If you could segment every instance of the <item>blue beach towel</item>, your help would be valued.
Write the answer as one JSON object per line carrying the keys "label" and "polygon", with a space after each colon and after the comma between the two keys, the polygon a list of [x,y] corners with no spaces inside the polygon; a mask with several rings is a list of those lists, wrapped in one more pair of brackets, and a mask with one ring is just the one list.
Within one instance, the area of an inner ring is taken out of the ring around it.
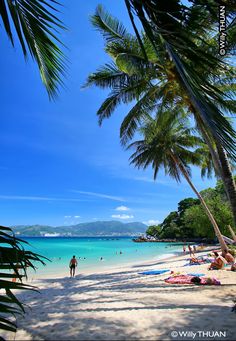
{"label": "blue beach towel", "polygon": [[205,274],[197,273],[189,273],[187,275],[191,276],[202,277],[200,276],[205,276]]}
{"label": "blue beach towel", "polygon": [[139,273],[139,274],[148,275],[158,275],[163,274],[167,272],[170,272],[170,270],[165,269],[165,270],[163,269],[161,270],[152,270]]}

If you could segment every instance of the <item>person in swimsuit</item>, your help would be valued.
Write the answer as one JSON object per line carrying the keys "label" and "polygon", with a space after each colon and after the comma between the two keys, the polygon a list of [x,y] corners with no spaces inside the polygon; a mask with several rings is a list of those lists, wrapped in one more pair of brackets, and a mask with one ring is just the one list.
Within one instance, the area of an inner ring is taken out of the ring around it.
{"label": "person in swimsuit", "polygon": [[73,277],[75,276],[75,269],[77,265],[78,264],[76,259],[74,255],[73,257],[70,261],[69,267],[70,269],[70,276]]}
{"label": "person in swimsuit", "polygon": [[209,270],[218,270],[223,269],[225,263],[225,259],[216,252],[214,250],[214,254],[215,260],[213,261],[208,269]]}
{"label": "person in swimsuit", "polygon": [[222,256],[225,260],[226,260],[228,264],[234,264],[235,261],[233,256],[230,252],[225,249],[224,251],[223,249]]}
{"label": "person in swimsuit", "polygon": [[195,257],[195,255],[191,246],[189,245],[191,244],[188,244],[188,248],[190,257],[192,256]]}

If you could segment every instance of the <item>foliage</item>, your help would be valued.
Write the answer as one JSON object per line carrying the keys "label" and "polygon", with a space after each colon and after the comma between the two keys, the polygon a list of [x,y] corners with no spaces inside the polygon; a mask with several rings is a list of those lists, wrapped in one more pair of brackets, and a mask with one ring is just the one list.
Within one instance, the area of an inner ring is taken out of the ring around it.
{"label": "foliage", "polygon": [[[214,232],[204,211],[200,205],[197,205],[186,210],[184,217],[184,222],[185,226],[191,226],[192,230],[197,231],[197,233],[200,237],[206,237],[214,240]],[[229,224],[233,225],[233,220],[231,211],[228,203],[221,200],[219,196],[218,196],[213,199],[206,199],[206,202],[214,217],[218,224],[223,235],[229,235],[230,238],[227,226]]]}
{"label": "foliage", "polygon": [[231,254],[235,257],[236,255],[236,245],[229,245],[229,249]]}
{"label": "foliage", "polygon": [[14,29],[25,58],[30,54],[36,61],[38,65],[42,81],[46,87],[49,97],[55,97],[58,91],[58,85],[63,84],[61,75],[64,75],[65,69],[65,59],[62,50],[58,47],[58,43],[62,44],[58,37],[58,29],[63,30],[65,29],[61,21],[54,14],[59,12],[55,5],[59,6],[58,2],[54,0],[0,0],[0,16],[3,22],[3,26],[13,46],[14,46],[15,42],[14,34],[12,32],[14,27]]}
{"label": "foliage", "polygon": [[[155,229],[153,227],[152,232],[153,236],[157,235],[160,238],[202,238],[214,239],[215,235],[210,222],[198,199],[190,198],[182,199],[178,204],[178,211],[171,212],[158,227],[158,234],[155,233]],[[229,203],[225,194],[222,181],[218,181],[215,187],[206,189],[200,192],[218,224],[223,235],[225,235],[231,238],[228,228],[228,225],[234,226],[233,218]],[[149,234],[149,228],[146,233]]]}
{"label": "foliage", "polygon": [[23,283],[23,279],[27,279],[27,272],[28,268],[35,270],[36,268],[33,262],[39,262],[45,265],[44,261],[46,258],[24,249],[23,245],[28,243],[15,237],[10,228],[6,227],[0,226],[0,244],[1,242],[0,251],[0,286],[2,293],[0,297],[0,329],[15,332],[16,330],[16,324],[9,316],[16,317],[16,314],[22,314],[25,312],[23,304],[19,301],[15,295],[15,290],[36,290],[36,288],[30,285]]}
{"label": "foliage", "polygon": [[[226,68],[226,61],[222,62],[222,58],[216,52],[218,41],[217,30],[219,3],[225,2],[218,0],[218,4],[211,0],[203,1],[193,0],[191,6],[186,6],[177,0],[166,1],[150,0],[145,1],[133,0],[125,0],[126,6],[138,40],[143,52],[143,56],[147,61],[148,57],[141,36],[135,22],[134,15],[138,18],[157,56],[165,50],[167,58],[173,63],[172,71],[175,76],[176,81],[187,97],[195,114],[198,118],[222,146],[226,150],[228,154],[235,158],[235,132],[224,117],[222,110],[216,103],[225,104],[222,91],[214,86],[210,80],[215,75],[215,67],[217,66],[219,76]],[[232,22],[228,23],[229,31],[228,54],[235,46],[235,20],[236,14],[235,7],[231,3],[227,9],[227,15]],[[215,43],[215,47],[212,48],[208,41],[210,36]],[[202,71],[201,73],[195,65],[201,65]],[[208,73],[208,80],[205,78]],[[160,40],[162,43],[162,48],[160,45]],[[230,129],[233,134],[231,136]]]}
{"label": "foliage", "polygon": [[153,237],[158,238],[160,234],[161,230],[161,226],[159,225],[153,225],[149,226],[146,232],[147,235]]}

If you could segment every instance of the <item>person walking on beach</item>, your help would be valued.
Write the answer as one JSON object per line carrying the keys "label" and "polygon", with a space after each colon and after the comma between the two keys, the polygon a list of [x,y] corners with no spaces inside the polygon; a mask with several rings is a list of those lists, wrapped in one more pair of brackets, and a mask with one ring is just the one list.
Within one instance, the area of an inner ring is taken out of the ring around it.
{"label": "person walking on beach", "polygon": [[191,244],[188,244],[188,248],[190,256],[196,257],[195,256],[195,255],[193,251],[191,246],[189,245]]}
{"label": "person walking on beach", "polygon": [[70,269],[70,276],[73,277],[75,276],[75,269],[77,265],[78,264],[76,259],[74,255],[73,257],[70,261],[69,267]]}
{"label": "person walking on beach", "polygon": [[183,245],[183,253],[186,254],[186,247],[187,246]]}

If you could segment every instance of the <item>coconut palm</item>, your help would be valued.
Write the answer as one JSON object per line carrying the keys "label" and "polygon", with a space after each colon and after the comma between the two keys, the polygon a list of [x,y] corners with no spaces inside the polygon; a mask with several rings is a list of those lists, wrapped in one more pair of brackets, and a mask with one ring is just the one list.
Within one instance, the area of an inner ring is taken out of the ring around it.
{"label": "coconut palm", "polygon": [[[220,4],[226,5],[226,1],[222,0],[213,1],[209,0],[204,1],[200,0],[190,0],[194,4],[188,7],[184,6],[179,0],[148,0],[144,1],[134,0],[124,0],[139,43],[142,49],[144,58],[147,58],[140,34],[135,23],[134,14],[139,18],[144,30],[152,45],[157,56],[159,56],[159,42],[161,39],[165,52],[169,59],[173,64],[173,71],[177,77],[177,81],[188,97],[193,107],[198,113],[205,125],[209,129],[211,133],[227,152],[230,155],[235,158],[235,132],[225,119],[220,109],[215,104],[215,97],[218,97],[219,92],[210,83],[206,83],[205,78],[189,65],[193,60],[195,65],[200,62],[208,73],[216,62],[219,66],[219,72],[224,69],[224,65],[218,57],[211,53],[204,42],[204,38],[199,32],[203,32],[202,24],[207,22],[205,30],[209,30],[218,20],[218,12]],[[231,27],[228,33],[233,42],[236,30],[234,25],[236,12],[234,3],[230,1],[229,6],[227,0],[227,14],[232,18]],[[199,46],[198,43],[201,39],[203,44]]]}
{"label": "coconut palm", "polygon": [[[54,0],[0,0],[0,16],[2,20],[4,28],[13,46],[18,39],[25,58],[30,54],[37,63],[38,65],[42,81],[46,87],[48,93],[50,97],[55,97],[58,91],[58,86],[63,84],[62,77],[65,71],[65,60],[63,52],[58,46],[61,42],[58,37],[58,29],[64,30],[64,27],[59,19],[54,13],[58,13],[58,9],[59,3]],[[15,34],[12,33],[14,29]]]}
{"label": "coconut palm", "polygon": [[[104,88],[111,88],[112,90],[108,97],[102,104],[97,113],[99,117],[100,125],[104,119],[110,116],[121,102],[126,103],[136,101],[136,103],[126,116],[121,126],[121,140],[123,144],[128,142],[145,116],[146,112],[161,110],[166,104],[171,103],[175,106],[182,106],[189,114],[193,114],[196,124],[209,148],[211,153],[216,173],[222,178],[230,201],[236,224],[236,190],[234,181],[228,160],[222,146],[215,139],[211,132],[199,113],[193,106],[187,92],[180,86],[173,64],[168,57],[160,39],[159,44],[158,57],[152,45],[145,35],[140,37],[147,60],[143,56],[143,52],[137,39],[128,33],[122,24],[107,13],[106,13],[100,5],[92,19],[92,23],[104,36],[106,43],[105,51],[113,58],[114,62],[106,65],[88,77],[87,85],[94,85]],[[190,68],[195,68],[198,74],[204,75],[206,84],[205,91],[213,96],[217,106],[227,112],[236,112],[236,106],[233,98],[235,86],[236,72],[234,68],[227,65],[221,72],[220,76],[218,76],[220,65],[216,63],[212,66],[211,73],[206,71],[200,62],[195,65],[191,61]],[[214,37],[207,35],[207,33],[202,32],[205,36],[205,40],[208,44],[208,49],[216,53],[217,47]],[[215,94],[212,93],[209,87],[210,82],[214,84]],[[222,93],[220,97],[219,89]]]}
{"label": "coconut palm", "polygon": [[139,131],[142,135],[144,139],[131,143],[128,147],[128,149],[134,148],[135,152],[130,156],[130,162],[136,166],[134,167],[146,169],[149,165],[152,167],[154,174],[154,179],[156,179],[158,173],[163,166],[165,173],[179,182],[181,181],[181,176],[183,176],[199,199],[214,229],[216,235],[220,243],[222,250],[227,249],[226,244],[222,236],[219,228],[214,218],[201,195],[191,181],[191,171],[189,165],[201,166],[202,158],[200,153],[196,149],[199,145],[203,145],[202,139],[194,135],[191,128],[186,125],[186,119],[181,118],[176,114],[173,120],[173,110],[175,113],[175,109],[170,108],[154,119],[150,116],[146,117],[146,123]]}

